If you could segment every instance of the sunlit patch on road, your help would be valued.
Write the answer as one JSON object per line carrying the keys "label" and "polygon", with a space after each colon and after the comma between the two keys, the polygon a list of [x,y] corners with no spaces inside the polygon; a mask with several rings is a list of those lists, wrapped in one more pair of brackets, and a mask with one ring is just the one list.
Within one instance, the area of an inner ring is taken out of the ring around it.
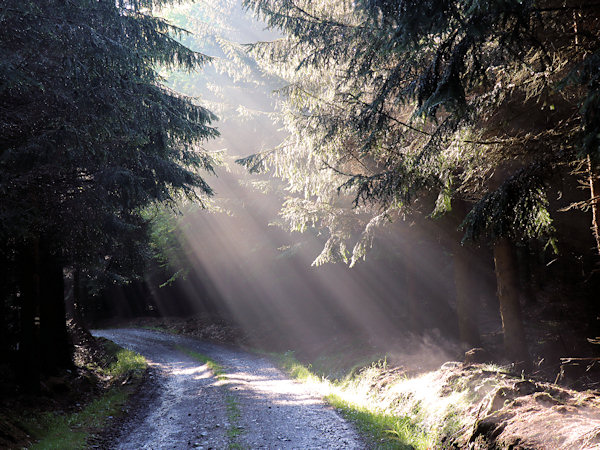
{"label": "sunlit patch on road", "polygon": [[[124,432],[115,447],[120,449],[157,448],[169,447],[188,448],[194,445],[217,448],[234,448],[238,445],[247,448],[364,448],[354,430],[323,402],[316,386],[291,381],[265,359],[240,351],[181,336],[175,336],[148,330],[121,329],[98,331],[97,335],[106,337],[127,348],[131,347],[152,361],[160,394],[148,408],[147,415]],[[207,361],[199,366],[197,360]]]}

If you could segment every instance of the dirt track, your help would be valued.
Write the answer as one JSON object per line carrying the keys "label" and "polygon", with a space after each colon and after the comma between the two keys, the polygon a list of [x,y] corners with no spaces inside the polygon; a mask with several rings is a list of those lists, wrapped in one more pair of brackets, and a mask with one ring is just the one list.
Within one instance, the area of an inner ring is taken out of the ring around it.
{"label": "dirt track", "polygon": [[[305,449],[346,449],[367,448],[350,425],[328,406],[307,386],[288,379],[267,360],[244,352],[186,337],[139,329],[94,330],[94,336],[102,336],[145,356],[151,365],[151,380],[144,399],[147,404],[118,426],[109,444],[110,448],[129,449],[185,449],[189,448],[218,449],[230,448]],[[226,379],[216,379],[209,368],[183,352],[182,348],[206,355],[225,367]]]}

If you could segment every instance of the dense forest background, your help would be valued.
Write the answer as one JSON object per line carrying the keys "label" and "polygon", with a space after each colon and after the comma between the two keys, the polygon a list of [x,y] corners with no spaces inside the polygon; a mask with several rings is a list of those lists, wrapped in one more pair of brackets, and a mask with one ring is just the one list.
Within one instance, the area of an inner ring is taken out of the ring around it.
{"label": "dense forest background", "polygon": [[0,269],[3,372],[33,390],[41,377],[69,368],[71,361],[65,315],[92,324],[147,315],[203,315],[237,324],[247,333],[279,349],[302,348],[308,351],[340,341],[356,347],[368,346],[397,357],[457,358],[470,347],[484,347],[497,359],[553,378],[564,358],[582,358],[570,381],[594,387],[599,335],[600,75],[600,6],[588,1],[274,1],[258,0],[213,2],[168,6],[149,0],[114,2],[76,0],[71,2],[5,2],[0,8],[1,81],[0,138]]}

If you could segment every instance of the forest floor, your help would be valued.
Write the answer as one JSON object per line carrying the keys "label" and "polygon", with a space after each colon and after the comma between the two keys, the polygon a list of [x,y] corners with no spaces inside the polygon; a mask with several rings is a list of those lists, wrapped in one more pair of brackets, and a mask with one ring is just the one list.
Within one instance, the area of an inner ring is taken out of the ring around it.
{"label": "forest floor", "polygon": [[[471,353],[464,361],[422,366],[417,370],[404,366],[400,360],[375,362],[383,355],[372,353],[369,358],[368,352],[355,345],[340,347],[339,343],[336,348],[323,349],[322,354],[296,354],[301,361],[296,361],[292,354],[273,354],[293,376],[302,364],[304,372],[314,375],[309,377],[321,384],[321,390],[331,403],[351,418],[359,411],[370,411],[397,418],[396,422],[386,432],[398,445],[389,448],[404,448],[400,434],[406,431],[398,428],[420,429],[426,437],[415,442],[404,442],[417,448],[451,448],[574,449],[600,448],[600,391],[589,389],[571,389],[539,376],[528,377],[521,374],[510,373],[510,367],[483,363],[479,352]],[[238,328],[211,323],[208,327],[205,319],[150,318],[133,321],[134,325],[241,345],[256,345],[256,340],[245,336]]]}
{"label": "forest floor", "polygon": [[146,378],[146,363],[143,358],[106,340],[94,338],[89,332],[69,320],[69,333],[74,345],[74,366],[41,380],[39,391],[27,393],[21,390],[14,375],[5,365],[0,366],[0,392],[2,399],[0,406],[0,448],[17,449],[81,448],[97,434],[120,416],[128,413],[128,400],[136,397]]}
{"label": "forest floor", "polygon": [[[188,318],[141,318],[121,325],[136,327],[153,349],[153,365],[142,378],[126,370],[117,376],[109,376],[107,370],[114,358],[106,353],[107,341],[94,339],[80,328],[72,327],[78,363],[75,371],[43,381],[41,396],[8,395],[12,386],[3,383],[3,397],[8,399],[0,408],[0,448],[23,448],[33,444],[41,428],[57,426],[48,417],[73,417],[67,425],[73,436],[83,430],[87,448],[140,448],[141,436],[130,442],[125,439],[135,427],[147,422],[161,425],[166,421],[166,431],[156,434],[163,444],[182,441],[175,448],[429,448],[600,449],[600,391],[591,389],[572,389],[538,373],[531,376],[510,373],[510,367],[483,363],[479,352],[471,353],[464,361],[448,362],[443,352],[423,360],[389,357],[373,348],[353,341],[347,335],[316,350],[291,352],[290,342],[276,344],[266,335],[245,333],[237,327],[205,317]],[[81,418],[90,405],[116,388],[125,394],[98,414],[107,420],[85,423]],[[291,384],[265,360],[265,355],[294,377],[310,382],[310,387],[298,388],[298,383]],[[323,397],[359,429],[360,437],[322,402]],[[183,402],[189,405],[171,413],[160,408],[168,404],[178,405]],[[228,357],[243,354],[241,368]],[[302,422],[306,403],[311,412],[308,423]],[[155,339],[166,340],[168,349],[163,351]],[[257,357],[238,351],[240,347],[251,350]],[[144,436],[154,434],[148,427]],[[207,401],[198,404],[200,396]]]}

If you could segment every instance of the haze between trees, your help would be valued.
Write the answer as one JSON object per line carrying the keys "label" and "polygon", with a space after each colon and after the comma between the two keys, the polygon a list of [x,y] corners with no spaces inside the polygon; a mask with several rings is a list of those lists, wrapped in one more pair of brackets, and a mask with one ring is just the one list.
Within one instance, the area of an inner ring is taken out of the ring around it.
{"label": "haze between trees", "polygon": [[[333,262],[357,263],[368,253],[378,227],[405,217],[424,229],[434,221],[444,230],[425,239],[438,241],[453,254],[460,337],[470,345],[481,343],[474,314],[477,309],[471,272],[476,257],[488,257],[487,244],[493,251],[507,358],[527,366],[529,361],[520,311],[518,270],[541,256],[545,242],[559,246],[567,233],[557,225],[557,191],[573,194],[579,168],[587,178],[588,198],[575,195],[574,205],[592,210],[592,232],[598,237],[599,94],[598,55],[599,7],[594,3],[519,2],[302,1],[248,0],[245,5],[284,36],[274,42],[253,44],[246,49],[260,67],[282,83],[280,115],[289,133],[282,145],[240,161],[252,170],[270,169],[289,184],[281,215],[284,225],[293,230],[325,230],[329,234],[315,265]],[[212,156],[198,146],[218,133],[210,125],[215,116],[186,97],[163,86],[156,67],[195,69],[210,59],[171,38],[184,32],[153,13],[170,2],[138,1],[113,3],[82,1],[68,3],[8,2],[1,7],[2,83],[0,186],[2,305],[5,319],[3,352],[12,359],[17,354],[23,382],[34,388],[40,368],[47,374],[70,365],[64,322],[64,268],[73,274],[75,299],[83,288],[97,288],[138,278],[151,254],[143,209],[154,202],[174,203],[181,196],[197,199],[212,192],[199,173],[213,170]],[[576,247],[588,275],[596,258],[582,231]],[[515,244],[526,252],[525,264],[515,261]],[[225,53],[237,61],[241,47],[229,46]],[[419,246],[408,247],[400,257],[410,261]],[[543,276],[545,269],[537,266],[533,275]],[[400,225],[404,233],[415,231]]]}

